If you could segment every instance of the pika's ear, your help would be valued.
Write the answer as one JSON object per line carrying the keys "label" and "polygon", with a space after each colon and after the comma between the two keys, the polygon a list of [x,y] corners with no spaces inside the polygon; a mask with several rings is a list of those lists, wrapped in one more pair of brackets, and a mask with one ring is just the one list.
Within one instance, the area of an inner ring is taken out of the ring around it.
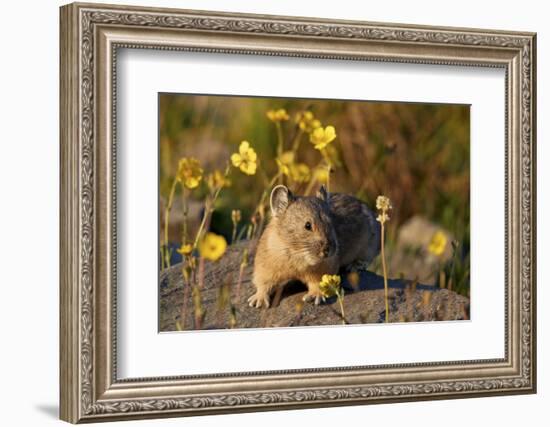
{"label": "pika's ear", "polygon": [[286,186],[282,185],[278,185],[274,187],[271,193],[270,200],[271,211],[273,216],[276,216],[284,212],[290,203],[293,201],[294,197],[290,190]]}
{"label": "pika's ear", "polygon": [[329,195],[325,186],[326,185],[321,185],[316,195],[318,198],[327,203],[329,202]]}

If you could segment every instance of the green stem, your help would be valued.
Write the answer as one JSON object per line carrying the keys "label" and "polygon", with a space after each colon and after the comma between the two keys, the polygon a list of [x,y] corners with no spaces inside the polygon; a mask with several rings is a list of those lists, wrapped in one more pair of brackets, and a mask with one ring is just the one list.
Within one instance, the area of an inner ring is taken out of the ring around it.
{"label": "green stem", "polygon": [[300,127],[299,130],[298,130],[295,138],[294,139],[292,147],[292,151],[295,153],[298,151],[301,141],[303,133],[303,131]]}
{"label": "green stem", "polygon": [[306,188],[304,195],[307,196],[309,195],[314,186],[317,182],[317,179],[314,177],[312,177],[307,187]]}
{"label": "green stem", "polygon": [[279,121],[275,122],[277,133],[278,142],[277,149],[277,155],[279,158],[282,154],[284,150],[284,145],[282,127]]}
{"label": "green stem", "polygon": [[183,220],[182,241],[182,246],[186,244],[187,240],[187,225],[188,213],[187,196],[185,187],[183,187],[182,190],[182,196],[183,216]]}
{"label": "green stem", "polygon": [[203,215],[202,219],[193,244],[193,249],[194,251],[197,247],[200,240],[207,221],[211,213],[214,209],[213,208],[215,201],[215,197],[212,201],[206,200],[205,203],[205,211]]}
{"label": "green stem", "polygon": [[381,252],[383,272],[384,280],[385,302],[385,320],[387,324],[389,321],[389,310],[388,293],[387,274],[385,258],[384,243],[384,224],[382,221],[381,226]]}
{"label": "green stem", "polygon": [[189,290],[191,285],[189,281],[186,276],[185,270],[186,266],[184,261],[182,264],[182,274],[184,290],[183,297],[182,305],[181,309],[180,316],[181,321],[180,322],[182,330],[185,330],[186,321],[187,317],[187,304],[189,297]]}
{"label": "green stem", "polygon": [[241,240],[247,231],[250,226],[250,225],[247,227],[245,227],[243,226],[236,236],[236,240],[239,241]]}
{"label": "green stem", "polygon": [[265,170],[262,168],[261,163],[259,164],[258,165],[257,170],[260,172],[262,179],[264,183],[264,186],[268,187],[270,182]]}
{"label": "green stem", "polygon": [[[308,185],[306,188],[304,195],[308,196],[316,183],[317,183],[317,179],[313,176]],[[323,163],[323,161],[321,161],[312,169],[313,173],[316,169],[321,167]]]}
{"label": "green stem", "polygon": [[[284,150],[284,144],[282,128],[281,123],[277,121],[275,124],[276,124],[278,142],[277,149],[277,157],[280,159]],[[277,180],[279,184],[282,184],[282,177],[283,176],[279,175]]]}
{"label": "green stem", "polygon": [[[210,201],[207,199],[205,202],[205,211],[198,230],[193,244],[193,250],[196,249],[201,238],[207,221],[214,210],[215,203],[223,187],[224,186],[220,186],[216,191],[214,195]],[[230,169],[228,165],[224,174],[224,179],[228,176]]]}
{"label": "green stem", "polygon": [[201,256],[199,259],[199,267],[198,265],[199,274],[198,283],[199,289],[202,289],[204,284],[204,272],[205,264],[204,257]]}
{"label": "green stem", "polygon": [[271,188],[279,178],[281,176],[281,172],[279,170],[269,182],[263,192],[260,200],[254,211],[253,217],[258,211],[263,204],[268,194],[270,194],[270,190]]}
{"label": "green stem", "polygon": [[232,238],[231,241],[232,244],[235,243],[236,238],[237,228],[238,223],[237,222],[233,222]]}
{"label": "green stem", "polygon": [[174,178],[169,195],[167,206],[165,212],[165,218],[164,241],[164,263],[163,268],[170,268],[170,255],[168,247],[168,231],[170,211],[172,207],[175,192],[178,180]]}
{"label": "green stem", "polygon": [[345,319],[345,313],[343,303],[343,295],[340,294],[340,291],[337,295],[337,297],[340,307],[342,318],[342,324],[344,325],[346,324]]}
{"label": "green stem", "polygon": [[238,279],[236,289],[236,300],[239,301],[240,297],[240,292],[241,284],[243,279],[244,271],[248,264],[248,246],[244,249],[242,261],[240,266],[239,271]]}

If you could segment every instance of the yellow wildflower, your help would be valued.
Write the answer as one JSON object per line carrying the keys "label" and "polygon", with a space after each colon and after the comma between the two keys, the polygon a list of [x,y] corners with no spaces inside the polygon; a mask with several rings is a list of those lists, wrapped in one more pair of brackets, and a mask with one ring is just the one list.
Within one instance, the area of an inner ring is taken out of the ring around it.
{"label": "yellow wildflower", "polygon": [[324,274],[321,281],[319,285],[321,293],[324,299],[338,294],[340,290],[341,279],[339,275],[332,275]]}
{"label": "yellow wildflower", "polygon": [[428,249],[429,252],[437,256],[442,255],[447,245],[447,238],[444,232],[439,229],[433,236],[429,244]]}
{"label": "yellow wildflower", "polygon": [[177,174],[176,179],[189,189],[197,188],[203,176],[203,171],[198,160],[194,158],[181,158],[178,165],[178,170]]}
{"label": "yellow wildflower", "polygon": [[308,182],[311,178],[311,173],[310,168],[306,165],[308,164],[300,163],[298,164],[294,164],[290,166],[290,175],[293,181],[300,183],[304,183]]}
{"label": "yellow wildflower", "polygon": [[294,181],[300,183],[304,183],[309,181],[311,177],[311,173],[310,168],[306,164],[302,163],[294,164],[295,157],[295,153],[292,151],[286,151],[279,156],[276,160],[280,172],[285,175],[290,177]]}
{"label": "yellow wildflower", "polygon": [[219,188],[227,187],[231,186],[231,182],[224,174],[224,173],[219,170],[215,170],[215,171],[207,176],[206,181],[208,185],[211,190],[215,190]]}
{"label": "yellow wildflower", "polygon": [[322,184],[326,184],[328,182],[329,174],[329,173],[326,167],[316,167],[313,173],[314,179],[318,182]]}
{"label": "yellow wildflower", "polygon": [[192,245],[190,244],[184,244],[186,245],[182,245],[181,247],[177,249],[177,252],[184,256],[191,254],[192,250]]}
{"label": "yellow wildflower", "polygon": [[202,240],[199,245],[199,251],[201,256],[206,259],[213,261],[217,261],[225,252],[227,247],[227,243],[224,237],[211,232],[208,232]]}
{"label": "yellow wildflower", "polygon": [[310,111],[301,111],[296,116],[296,122],[301,130],[307,133],[310,133],[321,126],[321,122],[317,119],[315,119],[313,113]]}
{"label": "yellow wildflower", "polygon": [[281,173],[287,176],[291,175],[290,174],[290,168],[294,161],[295,154],[291,151],[285,151],[287,152],[283,152],[280,156],[276,158],[276,162],[278,166]]}
{"label": "yellow wildflower", "polygon": [[239,147],[239,152],[231,154],[231,161],[234,166],[239,168],[242,172],[249,175],[253,175],[256,173],[257,163],[257,155],[254,149],[250,145],[248,141],[242,141]]}
{"label": "yellow wildflower", "polygon": [[269,120],[273,122],[278,122],[285,121],[289,119],[289,116],[285,109],[280,108],[282,109],[273,110],[269,110],[266,114]]}
{"label": "yellow wildflower", "polygon": [[325,128],[321,127],[316,128],[310,135],[310,140],[314,145],[316,149],[320,150],[324,148],[336,138],[336,132],[334,126],[326,126]]}

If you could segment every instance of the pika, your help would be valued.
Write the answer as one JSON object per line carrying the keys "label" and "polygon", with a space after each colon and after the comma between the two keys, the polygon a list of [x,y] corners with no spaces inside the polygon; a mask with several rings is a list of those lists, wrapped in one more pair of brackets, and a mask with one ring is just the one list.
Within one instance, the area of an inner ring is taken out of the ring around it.
{"label": "pika", "polygon": [[316,196],[295,196],[286,186],[278,185],[272,190],[270,198],[271,218],[259,240],[253,270],[253,283],[257,292],[248,299],[249,305],[256,308],[269,307],[271,294],[276,288],[286,285],[289,281],[298,280],[307,285],[308,291],[303,301],[314,301],[317,306],[322,297],[319,285],[324,274],[337,274],[340,268],[356,261],[362,261],[368,265],[380,252],[380,225],[376,220],[375,214],[361,201],[350,195],[328,192],[322,185]]}

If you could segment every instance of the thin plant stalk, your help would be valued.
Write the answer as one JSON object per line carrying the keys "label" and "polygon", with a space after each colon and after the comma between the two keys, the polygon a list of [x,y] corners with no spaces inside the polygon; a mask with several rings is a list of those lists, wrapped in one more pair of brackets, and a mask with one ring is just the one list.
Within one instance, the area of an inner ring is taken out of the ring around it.
{"label": "thin plant stalk", "polygon": [[204,213],[198,230],[193,244],[193,249],[194,251],[197,247],[203,232],[206,224],[210,215],[213,211],[213,206],[215,201],[215,197],[212,201],[207,201],[205,204],[205,211]]}
{"label": "thin plant stalk", "polygon": [[327,172],[327,179],[326,186],[327,192],[330,192],[330,176],[332,168],[331,162],[326,150],[327,149],[323,149],[322,148],[321,153],[326,164]]}
{"label": "thin plant stalk", "polygon": [[345,318],[345,314],[343,302],[343,289],[341,289],[341,291],[337,293],[337,300],[338,300],[341,312],[342,320],[342,324],[345,325],[346,323]]}
{"label": "thin plant stalk", "polygon": [[187,302],[189,298],[189,290],[191,285],[189,280],[186,277],[187,275],[185,271],[185,264],[184,262],[184,267],[182,268],[183,286],[184,284],[183,300],[181,310],[181,320],[180,322],[182,330],[185,330],[185,326],[187,315]]}
{"label": "thin plant stalk", "polygon": [[178,181],[178,180],[174,178],[169,195],[168,202],[165,212],[164,245],[164,261],[163,268],[170,268],[170,255],[168,245],[169,244],[168,239],[168,232],[170,211],[172,207],[174,196]]}
{"label": "thin plant stalk", "polygon": [[241,220],[241,211],[239,210],[233,210],[231,213],[231,218],[233,227],[232,232],[231,244],[233,244],[236,242],[238,226]]}
{"label": "thin plant stalk", "polygon": [[281,124],[279,121],[275,122],[277,133],[278,144],[277,147],[277,155],[279,158],[282,154],[284,150],[284,142],[282,128]]}
{"label": "thin plant stalk", "polygon": [[[247,232],[249,228],[242,226],[236,237],[236,240],[239,241],[240,241]],[[247,226],[250,227],[251,227],[251,225]]]}
{"label": "thin plant stalk", "polygon": [[244,274],[244,271],[248,264],[248,247],[244,249],[242,261],[240,266],[238,278],[236,288],[236,300],[239,301],[240,297],[240,289]]}
{"label": "thin plant stalk", "polygon": [[[277,145],[277,157],[279,158],[281,157],[284,150],[284,142],[282,128],[281,124],[279,121],[275,122],[277,133],[278,144]],[[277,176],[277,182],[282,185],[282,177],[279,173]]]}
{"label": "thin plant stalk", "polygon": [[187,231],[188,227],[187,225],[188,215],[188,211],[187,196],[185,187],[183,187],[182,190],[182,197],[183,219],[182,240],[182,246],[186,244],[187,242]]}
{"label": "thin plant stalk", "polygon": [[198,285],[199,289],[202,289],[204,284],[204,276],[205,264],[204,257],[201,256],[199,259],[199,263],[198,270],[199,270],[198,275]]}
{"label": "thin plant stalk", "polygon": [[[304,193],[304,195],[308,196],[317,182],[317,180],[314,173]],[[323,166],[323,160],[322,160],[311,170],[313,171]],[[328,176],[327,179],[330,179],[330,176]],[[327,180],[327,184],[328,186],[328,182]],[[327,190],[328,192],[328,188],[327,186]]]}
{"label": "thin plant stalk", "polygon": [[327,164],[327,180],[326,187],[327,193],[330,193],[330,183],[331,165],[329,164]]}
{"label": "thin plant stalk", "polygon": [[[219,186],[221,187],[217,188],[213,196],[209,202],[208,199],[205,203],[205,211],[203,216],[198,230],[193,244],[193,250],[196,249],[204,231],[206,224],[214,210],[215,203],[223,187],[224,186]],[[229,166],[225,169],[224,178],[229,174]]]}
{"label": "thin plant stalk", "polygon": [[[267,185],[263,192],[259,202],[256,207],[251,216],[254,222],[255,216],[260,213],[263,206],[267,197],[270,193],[270,189],[278,180],[282,175],[279,170],[274,176]],[[263,217],[260,224],[252,224],[255,226],[255,230],[253,233],[254,235],[256,230],[260,229],[263,225]]]}
{"label": "thin plant stalk", "polygon": [[231,242],[232,244],[235,243],[237,234],[237,222],[233,222],[233,226]]}
{"label": "thin plant stalk", "polygon": [[303,133],[303,129],[299,128],[293,141],[292,147],[292,151],[295,153],[298,151],[301,141]]}
{"label": "thin plant stalk", "polygon": [[384,228],[384,224],[382,221],[381,226],[381,252],[382,264],[384,280],[384,284],[385,306],[385,323],[389,322],[389,311],[388,292],[387,273],[385,257],[385,252],[384,248],[385,240],[384,236],[385,232]]}
{"label": "thin plant stalk", "polygon": [[263,168],[261,163],[259,163],[257,169],[259,173],[260,174],[265,186],[269,186],[269,183],[270,181],[265,170]]}
{"label": "thin plant stalk", "polygon": [[199,330],[202,329],[202,319],[204,315],[204,310],[202,305],[202,301],[201,294],[199,287],[195,286],[194,285],[192,293],[194,308],[195,329]]}
{"label": "thin plant stalk", "polygon": [[312,176],[304,193],[305,196],[308,196],[311,192],[313,188],[317,182],[317,179],[313,176]]}

